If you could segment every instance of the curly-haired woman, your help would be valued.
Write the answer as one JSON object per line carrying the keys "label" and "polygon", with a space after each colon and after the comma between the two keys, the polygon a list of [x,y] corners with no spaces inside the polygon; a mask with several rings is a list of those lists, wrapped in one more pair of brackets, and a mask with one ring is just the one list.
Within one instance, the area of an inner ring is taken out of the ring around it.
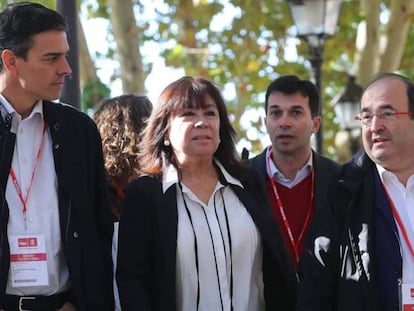
{"label": "curly-haired woman", "polygon": [[127,183],[139,175],[140,167],[138,156],[138,145],[141,140],[141,133],[152,110],[152,104],[146,96],[140,95],[122,95],[109,99],[103,100],[97,111],[94,113],[94,118],[101,136],[104,159],[104,163],[110,189],[111,204],[115,219],[118,221],[120,214],[121,201],[123,197],[123,190]]}
{"label": "curly-haired woman", "polygon": [[[140,165],[138,155],[138,145],[141,140],[141,133],[152,110],[152,104],[146,96],[129,94],[103,100],[94,115],[94,120],[101,135],[105,169],[108,181],[110,198],[110,204],[114,218],[113,257],[114,263],[116,262],[118,233],[118,222],[120,215],[120,210],[124,194],[124,189],[128,182],[136,177],[140,174]],[[116,310],[120,310],[119,303],[118,292],[114,281],[114,289]]]}

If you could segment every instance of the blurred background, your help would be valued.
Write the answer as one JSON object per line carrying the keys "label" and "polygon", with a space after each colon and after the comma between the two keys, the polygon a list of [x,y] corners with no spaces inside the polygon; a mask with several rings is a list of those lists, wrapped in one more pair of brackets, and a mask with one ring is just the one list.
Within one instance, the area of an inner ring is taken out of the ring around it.
{"label": "blurred background", "polygon": [[[166,85],[183,75],[203,76],[217,83],[223,90],[233,124],[240,138],[238,149],[246,148],[254,155],[269,143],[262,120],[264,116],[264,94],[270,81],[281,75],[292,74],[314,81],[320,89],[322,97],[323,128],[314,140],[314,145],[317,150],[342,163],[360,147],[360,127],[352,118],[358,113],[359,97],[363,87],[372,75],[381,72],[398,72],[414,79],[414,29],[412,25],[414,14],[414,1],[410,0],[289,0],[80,0],[51,0],[47,1],[35,1],[56,9],[68,18],[71,49],[69,60],[76,70],[64,93],[69,103],[91,114],[101,99],[128,93],[147,94],[153,103]],[[15,1],[0,0],[0,10],[6,5]]]}

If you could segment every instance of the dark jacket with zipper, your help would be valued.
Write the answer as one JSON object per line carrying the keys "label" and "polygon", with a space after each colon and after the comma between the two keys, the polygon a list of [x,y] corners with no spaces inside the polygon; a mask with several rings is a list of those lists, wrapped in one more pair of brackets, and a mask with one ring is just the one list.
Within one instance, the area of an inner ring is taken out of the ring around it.
{"label": "dark jacket with zipper", "polygon": [[313,310],[363,311],[380,310],[386,311],[399,310],[398,293],[398,283],[402,273],[402,261],[399,246],[399,240],[398,233],[388,201],[384,191],[375,165],[364,152],[360,151],[350,162],[344,165],[342,171],[337,179],[330,188],[327,205],[320,209],[319,213],[314,219],[316,231],[312,232],[313,236],[309,237],[299,268],[300,284],[298,310],[308,311]]}
{"label": "dark jacket with zipper", "polygon": [[[62,241],[71,282],[69,301],[81,310],[113,310],[113,294],[111,248],[113,227],[111,215],[107,200],[107,191],[104,171],[100,137],[95,125],[89,117],[70,106],[44,101],[43,106],[44,117],[51,136],[54,162],[58,183],[57,190],[59,206],[59,213]],[[7,232],[7,227],[9,216],[9,207],[5,198],[5,191],[13,155],[16,135],[10,131],[11,121],[8,117],[1,116],[0,121],[0,296],[0,305],[5,293],[10,264],[10,253]]]}

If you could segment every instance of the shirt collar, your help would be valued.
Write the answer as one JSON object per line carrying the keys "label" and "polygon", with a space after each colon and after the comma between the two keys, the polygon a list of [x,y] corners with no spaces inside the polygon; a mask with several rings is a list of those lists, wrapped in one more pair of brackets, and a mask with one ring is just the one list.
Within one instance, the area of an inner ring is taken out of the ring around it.
{"label": "shirt collar", "polygon": [[391,182],[395,181],[399,182],[397,176],[393,173],[382,166],[378,164],[375,164],[379,175],[381,180],[384,184],[388,186]]}
{"label": "shirt collar", "polygon": [[[0,92],[0,102],[7,111],[12,117],[12,122],[11,131],[15,133],[17,132],[18,125],[19,123],[22,119],[20,115],[18,114],[14,108]],[[39,114],[41,118],[41,120],[44,120],[43,111],[43,101],[39,100],[35,105],[32,110],[30,114],[27,118],[28,119],[32,118],[34,115]]]}
{"label": "shirt collar", "polygon": [[[267,173],[270,178],[286,179],[280,171],[276,166],[272,160],[268,161],[267,160],[268,157],[272,155],[270,154],[271,150],[271,147],[269,146],[266,151],[266,161]],[[307,175],[312,171],[313,165],[313,153],[311,150],[310,155],[310,156],[306,163],[298,170],[297,175],[301,175],[303,174]]]}
{"label": "shirt collar", "polygon": [[15,110],[11,105],[0,92],[0,102],[5,108],[8,113],[11,114],[15,112]]}
{"label": "shirt collar", "polygon": [[409,177],[405,186],[400,182],[397,176],[397,175],[378,164],[375,164],[379,175],[381,180],[385,186],[386,186],[388,191],[391,191],[388,189],[393,183],[394,185],[398,184],[405,188],[407,192],[412,191],[409,189],[413,189],[414,185],[414,174],[410,176]]}
{"label": "shirt collar", "polygon": [[[172,185],[177,184],[179,183],[178,172],[175,166],[171,164],[170,164],[166,166],[166,167],[163,174],[163,178],[162,182],[163,192],[165,193]],[[230,175],[222,165],[217,159],[214,159],[216,165],[226,182],[240,187],[243,188],[243,186],[239,180]]]}
{"label": "shirt collar", "polygon": [[384,178],[384,176],[386,173],[387,172],[385,168],[378,164],[375,164],[378,172],[381,179],[382,181]]}

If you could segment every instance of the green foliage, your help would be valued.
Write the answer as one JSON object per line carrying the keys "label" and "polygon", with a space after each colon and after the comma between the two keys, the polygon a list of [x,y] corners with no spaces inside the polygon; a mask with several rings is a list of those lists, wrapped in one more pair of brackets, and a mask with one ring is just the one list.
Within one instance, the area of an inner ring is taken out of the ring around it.
{"label": "green foliage", "polygon": [[87,81],[82,91],[81,100],[82,111],[87,111],[94,108],[102,99],[109,98],[110,94],[110,89],[98,79],[99,80],[93,81]]}
{"label": "green foliage", "polygon": [[[170,49],[163,50],[167,65],[185,68],[187,74],[206,76],[221,85],[234,84],[236,89],[236,97],[228,103],[228,108],[234,119],[234,125],[241,138],[245,138],[248,128],[255,127],[260,131],[261,126],[253,121],[244,127],[238,122],[248,108],[263,108],[263,94],[271,81],[281,75],[294,74],[306,79],[311,79],[307,44],[294,37],[292,23],[287,3],[281,0],[248,1],[244,0],[234,0],[230,2],[238,13],[230,23],[226,24],[218,30],[212,28],[211,22],[222,12],[217,4],[221,1],[213,1],[214,5],[205,3],[196,7],[192,6],[186,1],[165,1],[174,7],[159,25],[165,39],[176,39],[177,45]],[[322,72],[324,132],[325,151],[331,156],[334,135],[338,127],[334,122],[333,108],[330,104],[333,96],[345,85],[352,63],[357,25],[360,20],[358,2],[354,1],[346,1],[343,6],[337,35],[326,42]],[[257,152],[263,148],[258,139],[250,142],[252,151]],[[185,27],[180,26],[190,17],[196,17],[197,23],[184,23]],[[296,42],[297,57],[291,54],[296,51],[291,42]],[[172,30],[171,25],[177,25],[180,31]],[[193,48],[193,54],[189,54],[189,47]]]}
{"label": "green foliage", "polygon": [[86,6],[87,13],[90,18],[93,18],[100,17],[109,19],[109,13],[108,8],[106,2],[108,1],[104,0],[99,0],[92,2],[88,2]]}
{"label": "green foliage", "polygon": [[414,43],[414,27],[410,27],[407,40],[404,48],[405,52],[401,61],[401,66],[400,64],[401,72],[401,73],[405,75],[411,79],[414,79],[414,70],[413,63],[414,47],[412,43],[413,41]]}
{"label": "green foliage", "polygon": [[[228,106],[234,125],[241,139],[246,139],[248,130],[255,127],[263,135],[260,119],[251,120],[249,125],[239,123],[246,113],[263,109],[264,92],[271,81],[281,75],[294,74],[306,79],[311,79],[311,66],[309,62],[308,47],[307,43],[295,38],[288,6],[285,0],[197,0],[163,0],[167,7],[161,6],[156,9],[155,21],[157,30],[149,32],[148,21],[144,22],[137,20],[143,42],[147,40],[165,45],[162,54],[168,66],[184,68],[187,75],[205,76],[222,86],[234,86],[235,98],[227,98]],[[331,103],[334,96],[344,88],[349,74],[353,74],[353,62],[355,51],[355,42],[358,24],[364,17],[360,15],[360,1],[344,0],[336,35],[332,38],[326,41],[323,57],[322,72],[322,83],[324,150],[328,156],[335,157],[333,140],[338,127],[335,121],[335,115]],[[401,62],[401,71],[409,77],[414,76],[411,61],[414,50],[413,42],[414,30],[411,28],[404,56]],[[88,6],[88,10],[91,16],[109,17],[105,0],[99,0]],[[263,147],[258,139],[250,139],[250,148],[252,152],[259,152]],[[141,1],[133,0],[139,13],[144,10]],[[382,9],[386,10],[392,0],[383,1]],[[152,68],[147,64],[143,64],[148,71]],[[232,10],[224,11],[230,6]]]}
{"label": "green foliage", "polygon": [[[137,19],[137,24],[141,37],[141,42],[152,41],[165,45],[162,54],[168,66],[183,68],[187,74],[207,77],[222,86],[234,86],[235,98],[226,98],[234,125],[241,139],[247,139],[247,129],[256,128],[263,135],[260,119],[251,120],[249,124],[239,122],[248,113],[263,109],[264,92],[271,81],[281,75],[294,74],[305,79],[311,79],[308,49],[307,43],[296,38],[286,0],[163,0],[166,6],[162,5],[156,8],[154,20]],[[360,13],[360,1],[344,0],[337,30],[334,37],[326,41],[323,57],[322,72],[322,82],[324,150],[328,156],[335,158],[335,151],[333,140],[338,129],[332,105],[332,98],[345,87],[349,74],[353,72],[353,62],[355,51],[355,42],[358,24],[365,18]],[[414,27],[411,27],[401,62],[401,72],[409,77],[414,78],[412,60],[414,53]],[[90,18],[100,17],[110,18],[106,0],[88,1],[85,7]],[[97,102],[97,98],[91,99],[90,90],[97,88],[103,98],[107,95],[104,85],[92,85],[85,87],[82,103],[89,106]],[[97,57],[114,58],[113,37],[109,28],[108,38],[109,46],[106,54]],[[252,153],[260,151],[263,147],[258,139],[248,139]],[[136,12],[143,13],[145,8],[140,0],[134,0]],[[392,0],[383,0],[381,9],[386,11]],[[143,64],[147,73],[151,72],[152,64]],[[0,0],[0,7],[12,1]],[[56,1],[40,1],[54,6]],[[116,71],[112,77],[118,77]],[[232,10],[224,11],[230,6]]]}
{"label": "green foliage", "polygon": [[[50,8],[56,9],[56,0],[43,0],[39,1],[31,1],[34,2],[40,3]],[[24,2],[29,1],[27,0],[14,0],[16,1],[10,0],[0,0],[0,10],[9,4],[13,3]]]}

